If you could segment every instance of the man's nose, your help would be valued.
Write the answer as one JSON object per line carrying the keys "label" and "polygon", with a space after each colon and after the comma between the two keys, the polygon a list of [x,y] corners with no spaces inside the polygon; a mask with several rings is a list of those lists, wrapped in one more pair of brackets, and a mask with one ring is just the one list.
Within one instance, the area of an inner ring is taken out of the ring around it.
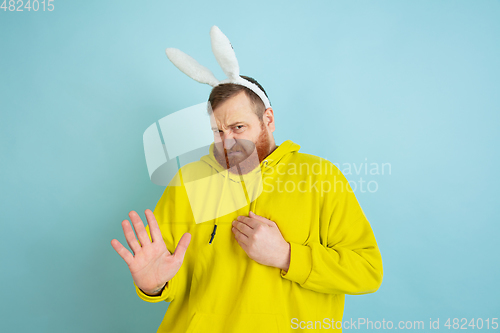
{"label": "man's nose", "polygon": [[225,136],[223,140],[224,145],[224,149],[227,150],[231,150],[231,148],[235,145],[236,141],[234,138]]}

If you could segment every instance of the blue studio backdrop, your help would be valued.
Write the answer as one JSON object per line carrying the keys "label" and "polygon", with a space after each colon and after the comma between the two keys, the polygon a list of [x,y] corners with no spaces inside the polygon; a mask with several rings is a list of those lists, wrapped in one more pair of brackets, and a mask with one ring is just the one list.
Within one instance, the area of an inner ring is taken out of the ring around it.
{"label": "blue studio backdrop", "polygon": [[1,223],[0,260],[0,332],[155,332],[169,303],[148,304],[137,297],[127,266],[109,244],[114,237],[125,244],[121,223],[132,209],[144,216],[144,209],[153,209],[165,188],[150,182],[141,137],[148,126],[164,116],[207,100],[210,87],[191,80],[167,60],[165,47],[179,48],[212,70],[220,80],[224,76],[210,49],[209,29],[216,24],[231,40],[243,74],[256,78],[265,87],[275,111],[277,144],[289,139],[301,145],[301,152],[321,156],[337,164],[352,186],[377,238],[384,264],[384,282],[375,294],[346,297],[344,320],[392,321],[396,325],[423,321],[427,331],[431,321],[440,320],[440,331],[454,330],[445,326],[447,318],[474,319],[489,320],[490,332],[494,318],[500,317],[499,220],[499,194],[498,159],[500,107],[500,2],[495,0],[380,1],[146,1],[45,1],[37,10],[20,7],[21,1],[4,1],[0,13],[0,219]]}

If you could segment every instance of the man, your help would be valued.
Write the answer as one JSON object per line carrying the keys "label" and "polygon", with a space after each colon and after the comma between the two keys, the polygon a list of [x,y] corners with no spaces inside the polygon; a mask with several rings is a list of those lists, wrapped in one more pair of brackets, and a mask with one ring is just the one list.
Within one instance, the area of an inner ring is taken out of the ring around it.
{"label": "man", "polygon": [[[235,84],[222,84],[212,89],[209,99],[213,112],[214,143],[210,146],[210,152],[199,161],[183,166],[165,190],[154,211],[146,210],[148,225],[145,229],[136,211],[129,214],[138,238],[127,220],[122,223],[125,236],[133,255],[115,239],[110,243],[129,266],[139,297],[148,302],[171,302],[158,332],[291,332],[341,328],[345,294],[362,294],[375,292],[381,284],[383,273],[381,256],[371,228],[346,179],[330,161],[308,154],[299,153],[300,146],[288,140],[276,147],[273,135],[275,128],[273,108],[265,108],[260,98],[248,88]],[[219,212],[200,224],[197,203],[190,198],[187,178],[200,176],[224,180],[224,189],[214,187],[201,191],[206,200],[215,195],[218,207]],[[227,205],[238,209],[220,213],[221,201],[230,202],[236,186],[243,187],[248,204],[242,207]],[[254,79],[241,76],[257,85],[264,90]],[[250,174],[258,177],[245,179]]]}

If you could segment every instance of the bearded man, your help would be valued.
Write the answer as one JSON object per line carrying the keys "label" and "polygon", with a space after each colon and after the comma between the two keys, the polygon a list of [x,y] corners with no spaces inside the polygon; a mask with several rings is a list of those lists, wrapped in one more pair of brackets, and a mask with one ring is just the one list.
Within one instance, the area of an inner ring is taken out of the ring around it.
{"label": "bearded man", "polygon": [[[207,155],[181,168],[164,192],[153,212],[146,210],[148,225],[146,229],[136,211],[129,214],[138,238],[127,220],[122,223],[125,236],[133,254],[115,239],[111,244],[128,265],[139,297],[148,302],[166,301],[171,303],[157,332],[291,332],[341,328],[345,296],[376,292],[381,284],[383,276],[382,259],[370,225],[345,177],[331,162],[316,156],[299,152],[300,146],[289,139],[277,146],[274,139],[275,124],[273,107],[266,108],[261,97],[243,85],[228,83],[213,87],[209,99],[211,122],[214,138]],[[259,87],[265,94],[263,87],[251,77],[240,76]],[[281,183],[285,184],[283,192],[276,190]]]}

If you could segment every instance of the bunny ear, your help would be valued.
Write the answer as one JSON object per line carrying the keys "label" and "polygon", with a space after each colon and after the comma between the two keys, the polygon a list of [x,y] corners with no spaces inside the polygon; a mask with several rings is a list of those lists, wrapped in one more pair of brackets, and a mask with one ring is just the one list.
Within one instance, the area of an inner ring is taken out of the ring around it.
{"label": "bunny ear", "polygon": [[212,50],[219,64],[228,78],[233,79],[239,78],[239,67],[237,59],[233,48],[229,40],[221,31],[218,27],[214,25],[211,29],[210,34],[211,38]]}
{"label": "bunny ear", "polygon": [[201,83],[208,84],[213,87],[217,85],[219,81],[210,70],[198,63],[195,59],[181,51],[175,48],[167,48],[166,51],[167,56],[172,63],[179,69],[184,73],[193,79]]}

